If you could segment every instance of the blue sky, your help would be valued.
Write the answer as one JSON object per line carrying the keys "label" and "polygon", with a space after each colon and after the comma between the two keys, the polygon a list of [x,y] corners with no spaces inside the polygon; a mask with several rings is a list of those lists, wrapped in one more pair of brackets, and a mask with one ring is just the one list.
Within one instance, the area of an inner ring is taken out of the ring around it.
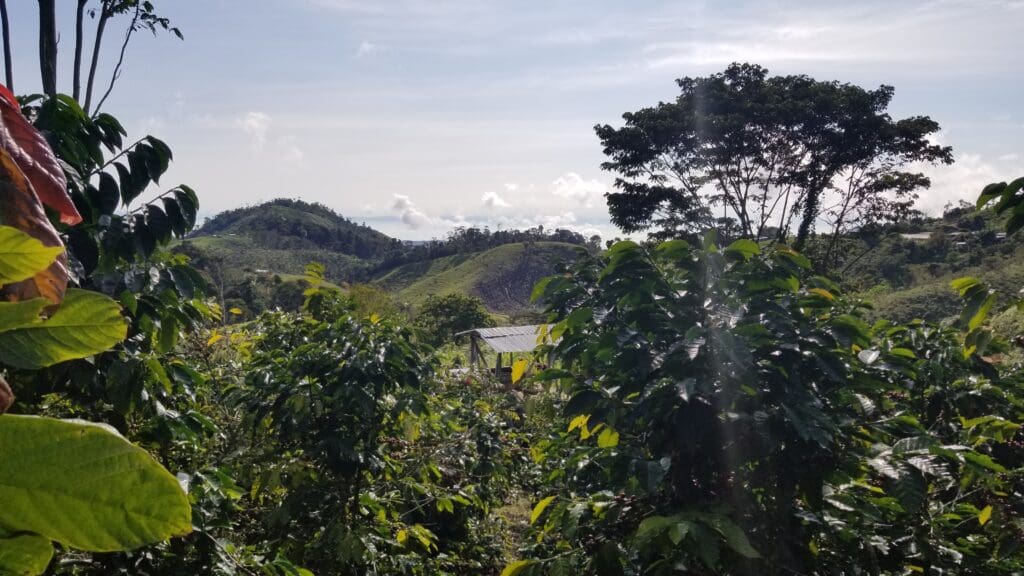
{"label": "blue sky", "polygon": [[[410,0],[159,0],[156,8],[183,30],[186,40],[140,35],[130,47],[122,80],[104,109],[120,117],[132,136],[151,133],[169,142],[176,155],[169,181],[188,183],[199,191],[203,214],[283,196],[319,202],[400,238],[419,239],[441,236],[455,225],[566,227],[613,237],[602,195],[613,179],[598,167],[603,158],[592,125],[617,122],[622,113],[674,97],[674,78],[718,72],[732,61],[756,62],[779,74],[799,73],[871,86],[894,84],[893,116],[929,114],[943,125],[940,141],[955,147],[956,165],[927,170],[935,182],[919,206],[934,213],[950,200],[973,197],[984,183],[1018,176],[1024,169],[1024,33],[1024,0],[947,0],[883,2],[732,2],[568,0],[564,1]],[[17,92],[35,91],[35,1],[10,1],[15,39]],[[71,27],[63,27],[61,89],[70,92]],[[103,68],[112,65],[119,38],[110,35]],[[74,2],[58,0],[69,24]]]}

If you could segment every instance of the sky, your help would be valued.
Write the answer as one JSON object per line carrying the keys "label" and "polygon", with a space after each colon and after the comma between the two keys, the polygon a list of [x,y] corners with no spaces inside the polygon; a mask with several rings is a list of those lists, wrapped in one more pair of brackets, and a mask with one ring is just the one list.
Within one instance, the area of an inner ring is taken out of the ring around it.
{"label": "sky", "polygon": [[[593,125],[621,123],[621,114],[674,98],[677,78],[719,72],[734,60],[762,64],[774,74],[802,74],[874,88],[883,83],[896,86],[890,112],[895,118],[928,114],[943,126],[938,140],[953,147],[956,161],[951,167],[921,167],[933,180],[932,190],[923,191],[919,208],[934,215],[948,202],[975,198],[984,184],[1024,174],[1024,0],[774,1],[442,0],[154,0],[158,12],[181,29],[185,37],[136,35],[126,55],[123,74],[104,109],[121,119],[131,138],[152,133],[172,146],[175,162],[163,183],[187,183],[199,192],[202,216],[282,196],[325,204],[345,216],[404,240],[442,237],[455,226],[567,228],[610,238],[620,234],[609,222],[604,196],[614,177],[600,168],[603,156]],[[19,94],[38,90],[35,1],[16,0],[10,4],[15,56],[15,88]],[[73,1],[57,0],[63,21],[58,89],[70,92]],[[107,37],[100,75],[108,78],[120,45],[119,31]]]}

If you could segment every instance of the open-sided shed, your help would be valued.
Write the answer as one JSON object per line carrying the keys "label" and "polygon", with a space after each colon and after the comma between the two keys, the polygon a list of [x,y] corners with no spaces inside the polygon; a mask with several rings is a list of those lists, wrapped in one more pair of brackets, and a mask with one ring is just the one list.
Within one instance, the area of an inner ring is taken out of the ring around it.
{"label": "open-sided shed", "polygon": [[[457,336],[469,335],[470,365],[482,365],[484,361],[482,345],[486,345],[498,354],[494,368],[496,375],[502,377],[504,372],[511,364],[512,355],[516,353],[532,352],[538,344],[543,328],[551,328],[548,324],[504,327],[478,328],[461,332]],[[509,354],[509,364],[503,369],[503,354]]]}

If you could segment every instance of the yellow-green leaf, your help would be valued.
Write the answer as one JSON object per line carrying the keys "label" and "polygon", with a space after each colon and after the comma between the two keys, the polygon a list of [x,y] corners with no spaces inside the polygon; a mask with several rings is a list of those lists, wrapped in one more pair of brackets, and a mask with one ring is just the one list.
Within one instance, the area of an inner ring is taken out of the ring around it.
{"label": "yellow-green leaf", "polygon": [[99,293],[85,290],[69,289],[62,304],[49,318],[18,326],[0,325],[0,362],[17,368],[34,369],[46,367],[69,360],[90,356],[108,350],[126,337],[127,325],[116,302]]}
{"label": "yellow-green leaf", "polygon": [[211,346],[219,341],[223,339],[223,335],[217,332],[213,332],[209,339],[207,341],[207,346]]}
{"label": "yellow-green leaf", "polygon": [[990,504],[981,510],[981,511],[978,515],[978,520],[981,526],[986,524],[991,518],[993,512],[993,508]]}
{"label": "yellow-green leaf", "polygon": [[524,570],[534,565],[536,561],[530,560],[519,560],[506,566],[501,573],[501,576],[517,576],[523,573]]}
{"label": "yellow-green leaf", "polygon": [[191,529],[191,507],[187,496],[176,479],[145,451],[133,445],[106,426],[28,416],[2,415],[0,419],[0,505],[0,526],[10,533],[34,533],[71,548],[99,552],[129,550],[189,533]]}
{"label": "yellow-green leaf", "polygon": [[571,432],[577,429],[586,429],[588,420],[589,420],[589,415],[578,415],[571,420],[567,430],[567,432]]}
{"label": "yellow-green leaf", "polygon": [[515,361],[512,366],[511,370],[511,374],[512,382],[516,383],[521,380],[526,371],[528,364],[528,360],[522,358]]}
{"label": "yellow-green leaf", "polygon": [[396,535],[396,539],[398,543],[404,545],[408,540],[408,531],[404,529],[400,529]]}
{"label": "yellow-green leaf", "polygon": [[599,448],[612,448],[618,445],[619,441],[619,433],[611,428],[605,427],[599,435],[597,440]]}
{"label": "yellow-green leaf", "polygon": [[229,309],[229,313],[236,315],[240,315],[243,313],[241,309],[237,307],[233,307]]}
{"label": "yellow-green leaf", "polygon": [[36,534],[22,534],[15,536],[4,536],[0,532],[0,574],[15,576],[36,576],[44,573],[49,564],[53,554],[53,546],[50,540]]}
{"label": "yellow-green leaf", "polygon": [[45,270],[64,251],[62,247],[48,247],[35,238],[13,227],[0,225],[0,286],[28,279]]}
{"label": "yellow-green leaf", "polygon": [[537,521],[549,505],[555,500],[555,496],[551,495],[542,499],[536,504],[531,513],[530,520],[531,525],[537,522]]}

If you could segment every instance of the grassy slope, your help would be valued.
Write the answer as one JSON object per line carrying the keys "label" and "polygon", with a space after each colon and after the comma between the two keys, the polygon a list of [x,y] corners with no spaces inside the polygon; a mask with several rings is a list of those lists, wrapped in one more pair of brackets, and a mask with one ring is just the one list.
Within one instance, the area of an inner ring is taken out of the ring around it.
{"label": "grassy slope", "polygon": [[236,267],[239,271],[264,269],[275,273],[300,275],[304,273],[305,266],[311,262],[319,262],[325,265],[327,277],[334,279],[348,278],[356,271],[366,269],[367,263],[357,257],[327,250],[307,249],[270,249],[256,246],[251,239],[244,235],[228,236],[221,235],[192,237],[185,241],[200,249],[205,254],[211,257],[221,259],[230,266]]}
{"label": "grassy slope", "polygon": [[538,280],[553,273],[557,263],[573,259],[578,247],[569,244],[542,242],[533,244],[508,244],[479,253],[458,255],[400,266],[375,280],[376,284],[393,293],[401,301],[416,307],[431,295],[443,295],[451,293],[464,293],[480,297],[491,312],[515,318],[537,312],[538,308],[528,302],[532,289]]}

